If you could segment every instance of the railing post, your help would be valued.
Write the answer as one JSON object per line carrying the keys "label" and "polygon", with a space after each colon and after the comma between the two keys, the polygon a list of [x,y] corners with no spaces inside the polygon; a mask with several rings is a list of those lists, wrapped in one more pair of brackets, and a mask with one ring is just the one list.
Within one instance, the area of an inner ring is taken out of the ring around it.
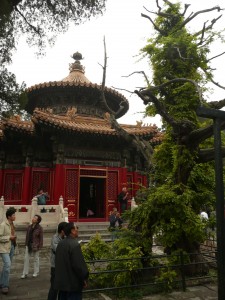
{"label": "railing post", "polygon": [[186,291],[186,284],[185,277],[184,262],[184,258],[183,251],[180,251],[180,269],[181,273],[182,285],[182,290],[185,291]]}
{"label": "railing post", "polygon": [[32,219],[35,214],[37,214],[38,210],[38,206],[37,201],[38,201],[37,197],[34,197],[31,202],[32,203],[30,213],[30,218],[29,222],[31,223]]}

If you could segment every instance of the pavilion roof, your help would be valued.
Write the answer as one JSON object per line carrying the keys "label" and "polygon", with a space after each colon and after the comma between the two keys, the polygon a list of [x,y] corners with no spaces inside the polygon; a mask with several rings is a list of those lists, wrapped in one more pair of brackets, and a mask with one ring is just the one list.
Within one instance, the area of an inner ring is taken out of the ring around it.
{"label": "pavilion roof", "polygon": [[[80,62],[82,56],[79,52],[75,52],[73,56],[75,62],[71,63],[69,68],[70,72],[68,76],[63,79],[59,81],[55,81],[45,82],[38,84],[32,86],[26,89],[28,96],[28,102],[26,108],[28,112],[32,114],[36,107],[46,108],[47,106],[46,102],[49,101],[49,98],[52,98],[52,102],[49,106],[61,105],[61,99],[64,99],[64,105],[77,105],[76,101],[81,101],[81,95],[85,96],[87,103],[92,106],[102,107],[104,111],[107,111],[114,114],[118,119],[122,116],[128,111],[129,107],[129,103],[127,99],[120,93],[114,89],[105,86],[104,88],[105,102],[101,100],[102,88],[101,84],[92,83],[85,75],[85,69]],[[93,105],[93,98],[96,103]],[[76,95],[80,95],[76,98]]]}
{"label": "pavilion roof", "polygon": [[[42,109],[35,109],[31,121],[26,121],[22,120],[19,116],[14,116],[8,119],[4,119],[0,124],[0,138],[3,138],[4,132],[5,130],[9,130],[15,132],[19,132],[28,135],[35,135],[36,126],[40,127],[44,126],[49,128],[49,130],[54,129],[71,133],[79,133],[83,134],[87,133],[91,134],[104,135],[119,136],[119,134],[112,126],[110,120],[110,116],[107,112],[105,115],[105,118],[99,118],[87,115],[87,116],[77,114],[75,108],[68,111],[66,115],[56,115],[52,113],[51,109],[44,110]],[[142,125],[141,122],[137,122],[137,125],[133,125],[119,124],[127,133],[142,137],[149,138],[153,143],[157,143],[161,141],[162,136],[158,129],[156,125]]]}

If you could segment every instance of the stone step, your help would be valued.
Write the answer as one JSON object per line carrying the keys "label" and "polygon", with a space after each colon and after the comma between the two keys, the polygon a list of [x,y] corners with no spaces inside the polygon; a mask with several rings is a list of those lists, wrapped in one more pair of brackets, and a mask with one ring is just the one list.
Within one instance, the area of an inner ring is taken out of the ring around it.
{"label": "stone step", "polygon": [[[79,240],[82,240],[83,244],[87,242],[94,236],[98,233],[104,241],[111,241],[111,234],[108,230],[109,223],[107,222],[86,222],[82,223],[76,223],[76,224],[79,228]],[[51,223],[47,224],[42,225],[44,233],[44,242],[43,240],[44,247],[50,247],[52,237],[56,232],[57,224]],[[18,245],[23,246],[24,246],[25,242],[25,238],[26,234],[27,224],[16,224],[17,241]]]}

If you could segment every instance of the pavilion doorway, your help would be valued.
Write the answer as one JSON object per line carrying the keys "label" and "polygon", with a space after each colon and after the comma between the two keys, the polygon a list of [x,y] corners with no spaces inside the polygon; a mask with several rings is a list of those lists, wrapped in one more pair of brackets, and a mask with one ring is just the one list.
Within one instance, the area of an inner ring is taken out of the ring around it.
{"label": "pavilion doorway", "polygon": [[105,212],[106,202],[105,204],[106,198],[106,180],[105,178],[101,178],[95,177],[97,178],[89,177],[80,177],[80,184],[79,207],[79,219],[84,219],[88,220],[91,219],[101,219],[105,218],[106,210]]}

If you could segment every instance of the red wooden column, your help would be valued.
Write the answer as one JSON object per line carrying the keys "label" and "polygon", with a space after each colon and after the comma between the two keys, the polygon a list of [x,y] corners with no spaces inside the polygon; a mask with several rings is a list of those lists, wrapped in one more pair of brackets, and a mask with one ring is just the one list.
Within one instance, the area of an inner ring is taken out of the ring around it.
{"label": "red wooden column", "polygon": [[33,169],[29,166],[27,166],[24,168],[23,183],[21,204],[25,205],[27,204],[31,204],[31,200],[33,199],[30,199],[31,191],[31,169]]}
{"label": "red wooden column", "polygon": [[53,201],[56,206],[59,202],[60,195],[61,197],[62,195],[64,199],[65,196],[64,194],[65,188],[65,178],[64,165],[60,164],[56,164],[55,166],[55,170],[53,178]]}
{"label": "red wooden column", "polygon": [[[121,192],[123,187],[126,186],[127,188],[127,168],[123,167],[124,168],[120,168],[119,171],[118,186],[118,195]],[[120,207],[120,203],[118,203],[119,209],[119,211],[121,211]]]}

